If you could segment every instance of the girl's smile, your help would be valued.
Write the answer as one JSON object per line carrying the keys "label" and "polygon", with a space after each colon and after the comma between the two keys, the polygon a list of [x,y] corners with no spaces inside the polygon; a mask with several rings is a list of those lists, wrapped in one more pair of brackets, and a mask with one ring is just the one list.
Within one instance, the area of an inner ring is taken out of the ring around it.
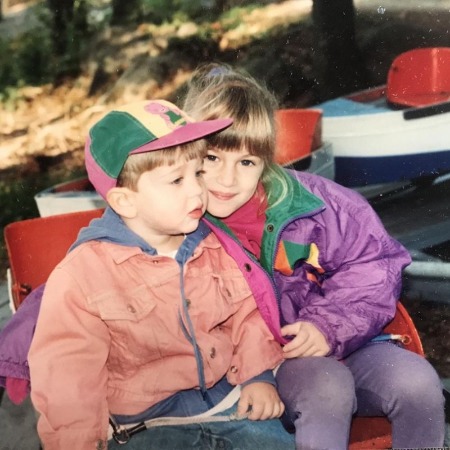
{"label": "girl's smile", "polygon": [[212,190],[208,190],[209,195],[211,195],[217,198],[218,200],[227,201],[235,197],[238,194],[230,193],[226,193]]}

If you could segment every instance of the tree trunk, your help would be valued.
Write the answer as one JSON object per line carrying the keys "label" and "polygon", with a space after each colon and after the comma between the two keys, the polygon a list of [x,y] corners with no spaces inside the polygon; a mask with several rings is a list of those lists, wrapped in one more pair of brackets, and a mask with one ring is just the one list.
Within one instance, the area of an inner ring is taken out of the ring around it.
{"label": "tree trunk", "polygon": [[112,15],[111,24],[115,25],[122,24],[130,23],[134,22],[138,20],[142,17],[142,7],[141,0],[112,0]]}
{"label": "tree trunk", "polygon": [[69,27],[72,22],[74,13],[74,0],[47,0],[47,3],[53,18],[52,25],[53,44],[54,46],[55,52],[59,57],[65,54],[67,50],[68,40],[68,33]]}
{"label": "tree trunk", "polygon": [[312,13],[315,31],[314,67],[319,101],[337,97],[351,92],[365,85],[366,75],[361,55],[355,39],[355,12],[353,0],[313,0],[313,8]]}
{"label": "tree trunk", "polygon": [[59,63],[58,74],[58,78],[67,75],[76,75],[79,71],[81,43],[88,30],[86,0],[47,0],[48,7],[52,16],[51,31],[52,29],[52,42],[55,56]]}

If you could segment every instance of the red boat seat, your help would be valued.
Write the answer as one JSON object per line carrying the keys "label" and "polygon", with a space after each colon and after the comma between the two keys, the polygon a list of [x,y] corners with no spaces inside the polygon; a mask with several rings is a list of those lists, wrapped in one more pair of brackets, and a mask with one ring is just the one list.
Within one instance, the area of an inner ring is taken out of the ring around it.
{"label": "red boat seat", "polygon": [[[367,417],[363,418],[355,418],[352,423],[349,450],[386,449],[392,448],[391,426],[389,421],[383,417]],[[396,314],[392,322],[385,327],[384,331],[385,333],[402,335],[405,339],[404,344],[405,348],[418,354],[424,356],[422,344],[416,328],[412,320],[404,306],[399,302],[397,306]]]}
{"label": "red boat seat", "polygon": [[276,133],[276,146],[275,161],[281,165],[287,165],[302,158],[308,157],[311,153],[322,145],[322,130],[321,125],[322,115],[322,111],[311,109],[281,109],[276,111],[275,115],[277,132]]}
{"label": "red boat seat", "polygon": [[401,54],[395,58],[388,72],[387,85],[387,101],[393,105],[405,107],[417,107],[429,105],[450,100],[450,48],[444,47],[435,47],[431,48],[421,48],[408,51]]}
{"label": "red boat seat", "polygon": [[7,225],[4,229],[5,244],[9,260],[9,266],[11,278],[11,291],[14,307],[17,309],[29,292],[44,283],[57,263],[62,260],[70,246],[75,240],[80,229],[88,224],[91,219],[99,217],[102,213],[103,209],[98,209],[30,219],[15,222]]}
{"label": "red boat seat", "polygon": [[[11,274],[14,305],[18,307],[29,292],[44,283],[55,266],[64,256],[75,239],[81,227],[86,226],[91,220],[100,216],[104,210],[98,209],[24,220],[12,223],[6,226],[4,232]],[[357,418],[353,420],[351,431],[350,450],[382,449],[391,448],[391,431],[389,422],[385,418],[375,417]],[[406,348],[419,354],[424,355],[419,336],[412,320],[401,303],[398,303],[395,318],[384,330],[388,333],[404,335]]]}

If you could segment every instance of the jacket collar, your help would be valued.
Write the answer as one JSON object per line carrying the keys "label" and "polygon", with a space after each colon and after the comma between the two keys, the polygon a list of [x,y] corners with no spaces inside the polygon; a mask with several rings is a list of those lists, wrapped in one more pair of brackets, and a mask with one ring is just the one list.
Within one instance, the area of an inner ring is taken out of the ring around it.
{"label": "jacket collar", "polygon": [[[319,198],[310,192],[301,184],[300,180],[294,178],[295,172],[291,173],[283,170],[279,172],[283,176],[283,181],[276,179],[266,186],[266,192],[271,191],[271,196],[269,200],[269,207],[266,213],[266,222],[263,236],[260,261],[263,267],[271,274],[272,274],[278,249],[284,249],[288,257],[282,262],[292,268],[296,261],[300,259],[304,259],[307,253],[309,254],[309,249],[299,248],[299,244],[292,243],[288,241],[281,241],[279,245],[277,243],[283,229],[292,221],[299,218],[312,216],[322,211],[325,207],[324,202]],[[282,197],[283,191],[283,183],[288,194],[280,201],[277,200]],[[281,262],[279,258],[277,262]]]}
{"label": "jacket collar", "polygon": [[[71,250],[82,243],[94,240],[117,244],[109,247],[109,252],[116,262],[120,263],[142,252],[155,257],[157,254],[156,250],[152,247],[143,239],[126,226],[121,217],[114,212],[111,208],[107,207],[102,217],[91,221],[88,227],[82,229],[77,239],[76,243],[72,245]],[[212,232],[206,224],[200,221],[199,226],[194,232],[187,234],[175,257],[176,261],[182,266],[192,255],[201,242]]]}
{"label": "jacket collar", "polygon": [[[287,264],[281,271],[286,274],[291,271],[294,264],[300,259],[306,259],[310,254],[310,247],[282,240],[277,248],[278,238],[284,228],[292,221],[299,218],[312,216],[322,211],[325,207],[324,202],[306,189],[295,176],[295,172],[286,171],[282,169],[278,172],[283,180],[276,178],[269,184],[265,185],[266,192],[270,190],[271,194],[269,201],[261,247],[260,264],[272,275],[278,248],[282,248],[286,258],[278,259],[281,268]],[[206,213],[206,219],[238,241],[231,229],[219,219]],[[278,201],[282,196],[284,189],[288,192],[282,200]]]}

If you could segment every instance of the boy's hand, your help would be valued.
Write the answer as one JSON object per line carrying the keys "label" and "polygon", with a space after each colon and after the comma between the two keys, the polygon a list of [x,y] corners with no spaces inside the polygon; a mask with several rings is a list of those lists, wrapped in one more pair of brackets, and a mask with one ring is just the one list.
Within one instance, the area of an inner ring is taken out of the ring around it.
{"label": "boy's hand", "polygon": [[272,384],[264,382],[256,382],[247,385],[242,388],[239,402],[238,403],[237,413],[239,417],[246,416],[251,420],[265,420],[280,417],[284,411],[285,407],[279,397],[276,389]]}
{"label": "boy's hand", "polygon": [[284,357],[287,358],[306,357],[311,356],[325,356],[329,354],[330,348],[322,332],[314,325],[312,323],[299,321],[295,323],[284,326],[281,330],[283,336],[291,335],[296,336],[287,344],[283,348]]}

